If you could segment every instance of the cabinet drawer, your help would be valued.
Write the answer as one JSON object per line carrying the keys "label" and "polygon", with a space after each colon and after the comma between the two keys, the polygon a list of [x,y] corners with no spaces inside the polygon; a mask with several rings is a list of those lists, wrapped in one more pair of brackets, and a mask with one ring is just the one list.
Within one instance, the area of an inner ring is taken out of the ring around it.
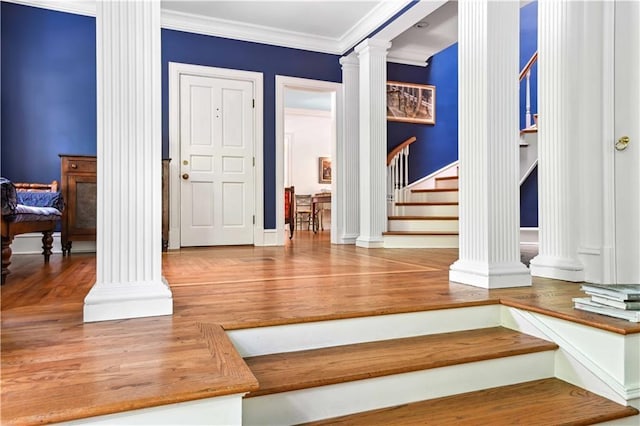
{"label": "cabinet drawer", "polygon": [[84,172],[95,173],[97,168],[95,159],[64,159],[62,167],[64,172],[74,173],[75,172]]}

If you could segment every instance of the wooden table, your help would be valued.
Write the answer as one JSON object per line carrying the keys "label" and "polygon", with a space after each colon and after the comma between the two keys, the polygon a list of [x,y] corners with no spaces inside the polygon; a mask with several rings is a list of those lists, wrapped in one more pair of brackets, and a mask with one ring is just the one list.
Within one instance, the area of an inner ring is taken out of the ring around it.
{"label": "wooden table", "polygon": [[312,216],[311,214],[312,228],[314,233],[317,233],[319,225],[317,217],[318,212],[317,206],[318,204],[331,203],[331,193],[320,193],[312,195],[311,205],[312,204],[311,208]]}

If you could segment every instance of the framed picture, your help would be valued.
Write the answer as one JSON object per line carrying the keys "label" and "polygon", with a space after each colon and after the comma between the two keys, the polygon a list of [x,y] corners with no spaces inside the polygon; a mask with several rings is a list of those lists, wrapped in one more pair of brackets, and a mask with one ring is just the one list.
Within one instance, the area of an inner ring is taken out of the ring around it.
{"label": "framed picture", "polygon": [[331,159],[328,157],[319,157],[319,182],[324,184],[331,183],[332,179],[332,170]]}
{"label": "framed picture", "polygon": [[387,83],[387,120],[393,121],[424,124],[435,124],[435,86],[389,81]]}

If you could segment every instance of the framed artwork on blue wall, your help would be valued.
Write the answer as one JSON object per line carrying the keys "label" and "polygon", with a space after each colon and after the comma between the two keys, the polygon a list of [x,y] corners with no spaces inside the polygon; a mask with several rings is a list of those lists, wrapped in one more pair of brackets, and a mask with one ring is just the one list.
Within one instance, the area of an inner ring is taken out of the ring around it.
{"label": "framed artwork on blue wall", "polygon": [[405,83],[393,81],[388,81],[386,86],[387,88],[387,117],[388,121],[393,121],[423,124],[435,124],[435,86],[410,83]]}

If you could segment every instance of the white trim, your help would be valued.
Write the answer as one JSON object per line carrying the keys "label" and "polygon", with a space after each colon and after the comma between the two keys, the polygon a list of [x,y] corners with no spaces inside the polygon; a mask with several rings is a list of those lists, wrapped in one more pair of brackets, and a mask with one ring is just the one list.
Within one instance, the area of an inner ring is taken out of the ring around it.
{"label": "white trim", "polygon": [[[319,36],[307,33],[302,33],[274,28],[198,15],[190,14],[166,9],[161,11],[161,28],[183,31],[193,33],[272,45],[340,55],[344,53],[392,17],[409,3],[409,0],[387,1],[380,2],[365,16],[361,19],[339,38]],[[50,0],[2,0],[13,3],[80,15],[96,17],[96,1]]]}
{"label": "white trim", "polygon": [[538,246],[539,242],[539,235],[538,231],[539,231],[537,227],[520,227],[520,245],[527,245]]}
{"label": "white trim", "polygon": [[179,120],[180,104],[180,75],[184,74],[189,75],[249,81],[253,84],[255,102],[254,115],[254,144],[255,166],[254,170],[255,192],[254,212],[256,219],[254,227],[254,245],[261,245],[265,241],[264,230],[264,212],[263,143],[263,73],[170,62],[169,63],[169,155],[172,160],[170,164],[170,220],[169,249],[180,249],[180,178],[179,174],[180,164]]}
{"label": "white trim", "polygon": [[[276,202],[276,227],[277,245],[284,245],[285,234],[284,229],[284,203],[280,201],[284,199],[284,118],[285,114],[284,97],[284,92],[286,88],[305,90],[309,91],[330,92],[334,93],[332,101],[333,105],[332,112],[334,119],[334,137],[331,143],[331,157],[333,161],[333,171],[338,170],[337,166],[342,159],[337,157],[340,151],[336,148],[342,145],[343,136],[342,131],[342,84],[339,83],[276,75],[275,80],[275,156],[276,188],[275,192]],[[331,185],[332,196],[331,211],[337,211],[337,200],[339,196],[336,192],[337,186],[335,181],[341,177],[335,173]],[[331,237],[333,243],[339,232],[336,228],[336,221],[331,221]]]}
{"label": "white trim", "polygon": [[452,169],[456,168],[459,164],[459,159],[449,164],[412,183],[407,186],[407,190],[421,188],[425,189],[430,188],[435,188],[435,177],[453,176],[457,176],[457,171],[453,174]]}
{"label": "white trim", "polygon": [[424,67],[428,66],[429,62],[427,62],[427,59],[413,59],[405,58],[398,56],[388,56],[387,58],[387,62],[397,63],[400,64]]}
{"label": "white trim", "polygon": [[2,0],[2,2],[6,2],[56,11],[92,17],[96,16],[96,1],[64,0]]}
{"label": "white trim", "polygon": [[309,116],[310,117],[332,117],[332,111],[320,110],[315,109],[297,108],[290,108],[286,107],[285,110],[285,115]]}

